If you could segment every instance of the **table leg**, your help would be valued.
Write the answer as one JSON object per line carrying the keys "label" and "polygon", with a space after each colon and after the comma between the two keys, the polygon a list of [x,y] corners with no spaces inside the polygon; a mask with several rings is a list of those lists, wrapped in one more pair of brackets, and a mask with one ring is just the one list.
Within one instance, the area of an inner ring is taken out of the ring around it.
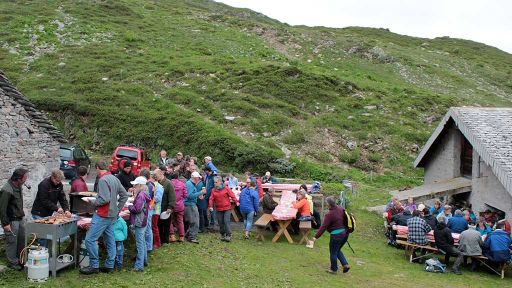
{"label": "table leg", "polygon": [[234,207],[237,207],[233,204],[232,203],[231,211],[231,215],[232,215],[235,222],[239,222],[239,220],[238,216],[236,212],[236,208]]}
{"label": "table leg", "polygon": [[[57,256],[58,258],[57,251],[57,240],[52,238],[51,243],[52,241],[52,253],[51,268],[52,275],[55,279],[56,277],[56,270]],[[54,234],[53,236],[55,236]]]}
{"label": "table leg", "polygon": [[289,243],[293,243],[293,240],[289,234],[287,230],[287,228],[290,224],[292,220],[277,220],[277,221],[279,225],[279,229],[275,236],[273,237],[272,242],[274,243],[280,238],[283,233],[287,239]]}

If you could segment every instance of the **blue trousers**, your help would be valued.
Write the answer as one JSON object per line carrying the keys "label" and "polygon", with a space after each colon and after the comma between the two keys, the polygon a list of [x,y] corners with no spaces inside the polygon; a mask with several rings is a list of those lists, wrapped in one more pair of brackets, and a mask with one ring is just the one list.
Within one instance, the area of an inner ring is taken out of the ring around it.
{"label": "blue trousers", "polygon": [[330,254],[331,270],[333,271],[337,271],[338,269],[337,261],[339,260],[343,266],[349,265],[342,251],[341,250],[345,243],[347,242],[349,234],[345,232],[341,233],[336,235],[331,235],[329,246]]}
{"label": "blue trousers", "polygon": [[124,241],[116,241],[116,252],[115,265],[118,269],[122,269],[123,265],[124,251]]}
{"label": "blue trousers", "polygon": [[252,212],[241,212],[242,216],[243,216],[244,222],[245,231],[251,231],[253,223],[254,215],[255,212],[251,211]]}
{"label": "blue trousers", "polygon": [[103,240],[106,247],[107,253],[107,257],[105,261],[105,268],[114,268],[116,253],[116,247],[114,235],[114,224],[116,220],[116,217],[109,217],[105,218],[97,215],[98,214],[94,213],[91,222],[91,226],[86,235],[85,240],[85,244],[87,249],[89,253],[90,265],[93,268],[99,268],[99,255],[97,241],[103,235]]}
{"label": "blue trousers", "polygon": [[151,211],[148,215],[147,226],[146,225],[145,235],[146,250],[151,251],[153,250],[153,240],[152,221],[151,222],[153,213]]}
{"label": "blue trousers", "polygon": [[146,227],[135,227],[135,231],[136,249],[137,251],[136,256],[136,260],[134,266],[135,269],[139,270],[143,270],[144,268],[144,263],[147,263],[147,250],[145,240],[145,233]]}

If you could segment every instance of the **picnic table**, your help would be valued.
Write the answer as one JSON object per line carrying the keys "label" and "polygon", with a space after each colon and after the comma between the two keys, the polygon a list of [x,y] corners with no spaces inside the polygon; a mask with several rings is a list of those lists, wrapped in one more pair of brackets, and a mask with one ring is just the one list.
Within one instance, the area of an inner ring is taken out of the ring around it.
{"label": "picnic table", "polygon": [[292,238],[287,230],[288,227],[295,218],[298,210],[292,207],[292,202],[296,200],[295,194],[290,191],[283,191],[280,201],[278,205],[273,212],[272,215],[273,220],[278,223],[279,228],[272,240],[274,244],[284,234],[289,243],[294,243]]}

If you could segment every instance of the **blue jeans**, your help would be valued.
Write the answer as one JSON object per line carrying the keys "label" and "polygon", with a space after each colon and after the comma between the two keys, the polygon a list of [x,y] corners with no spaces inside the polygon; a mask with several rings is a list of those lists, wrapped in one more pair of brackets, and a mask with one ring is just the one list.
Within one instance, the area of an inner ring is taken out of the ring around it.
{"label": "blue jeans", "polygon": [[152,225],[152,221],[151,223],[153,213],[149,211],[148,215],[147,226],[146,225],[145,235],[145,239],[146,247],[148,251],[152,251],[153,249],[153,238]]}
{"label": "blue jeans", "polygon": [[144,263],[147,263],[147,250],[145,240],[145,233],[146,227],[134,227],[135,232],[136,248],[137,253],[136,254],[136,260],[134,266],[135,269],[139,270],[143,270],[144,268]]}
{"label": "blue jeans", "polygon": [[123,265],[124,251],[124,241],[116,241],[116,252],[115,265],[118,269],[122,269]]}
{"label": "blue jeans", "polygon": [[244,222],[245,231],[250,231],[252,227],[253,223],[254,215],[255,212],[241,212],[242,216],[243,216]]}
{"label": "blue jeans", "polygon": [[341,233],[336,235],[331,235],[330,239],[329,248],[330,252],[331,270],[333,271],[337,271],[338,269],[337,261],[339,260],[343,266],[349,265],[341,249],[347,241],[348,239],[349,234],[345,232]]}
{"label": "blue jeans", "polygon": [[116,220],[116,217],[110,217],[106,218],[99,216],[94,212],[91,223],[91,226],[86,235],[85,240],[85,244],[89,254],[90,263],[90,267],[95,268],[99,268],[99,257],[97,241],[103,235],[103,240],[106,247],[107,253],[107,257],[105,261],[105,268],[113,268],[114,266],[116,255],[116,247],[114,235],[114,224]]}
{"label": "blue jeans", "polygon": [[[48,248],[48,240],[46,239],[38,239],[38,244],[43,247]],[[36,220],[39,219],[45,218],[46,217],[42,217],[38,215],[32,214],[30,215],[32,215],[32,219]]]}

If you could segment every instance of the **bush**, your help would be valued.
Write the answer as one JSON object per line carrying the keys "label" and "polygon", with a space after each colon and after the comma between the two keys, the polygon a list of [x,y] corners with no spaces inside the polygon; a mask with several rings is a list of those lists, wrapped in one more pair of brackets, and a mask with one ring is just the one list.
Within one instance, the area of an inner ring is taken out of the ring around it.
{"label": "bush", "polygon": [[368,159],[369,161],[377,163],[381,161],[381,155],[378,153],[372,153],[368,155]]}
{"label": "bush", "polygon": [[296,166],[296,164],[288,160],[289,159],[280,158],[269,164],[269,166],[271,170],[281,174],[284,174],[292,172]]}
{"label": "bush", "polygon": [[345,150],[340,153],[339,156],[340,161],[350,164],[354,164],[355,163],[361,158],[361,154],[359,148],[357,148],[351,151],[349,151]]}
{"label": "bush", "polygon": [[298,145],[304,143],[306,140],[306,134],[303,130],[293,129],[292,129],[290,133],[283,137],[283,141],[285,144],[292,145]]}

